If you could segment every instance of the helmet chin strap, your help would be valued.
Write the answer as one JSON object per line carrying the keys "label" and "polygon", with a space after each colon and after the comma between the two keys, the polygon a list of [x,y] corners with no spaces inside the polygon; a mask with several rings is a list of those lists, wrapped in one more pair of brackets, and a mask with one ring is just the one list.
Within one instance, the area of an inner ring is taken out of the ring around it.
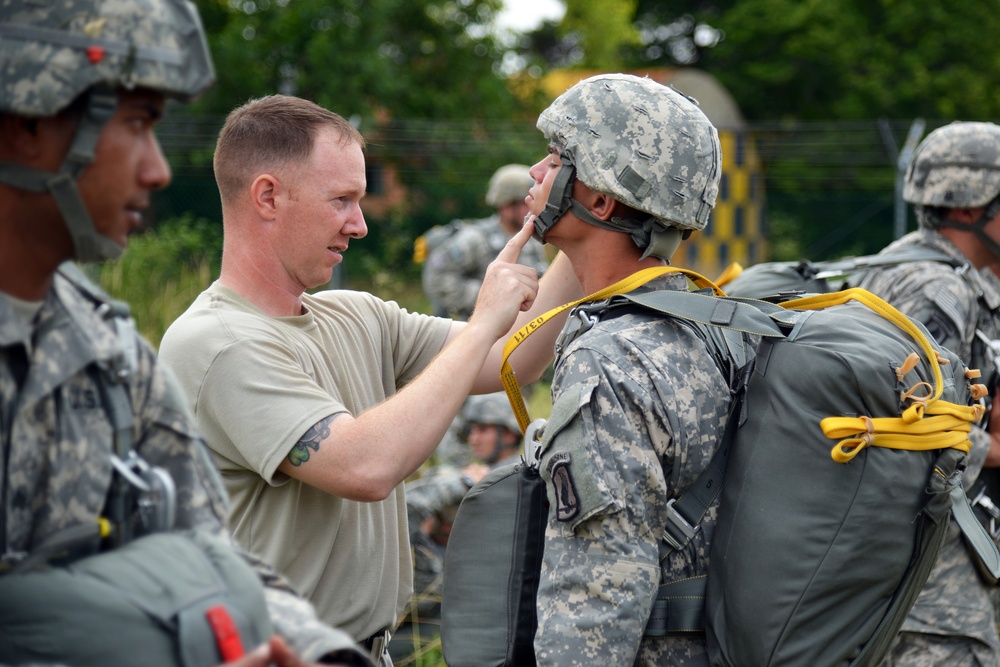
{"label": "helmet chin strap", "polygon": [[544,243],[544,238],[547,233],[570,208],[574,202],[572,195],[573,184],[575,180],[575,166],[569,153],[565,151],[561,155],[562,166],[555,178],[544,208],[535,218],[533,235],[539,242]]}
{"label": "helmet chin strap", "polygon": [[979,218],[973,224],[967,224],[941,219],[936,220],[936,227],[949,227],[974,234],[982,245],[998,260],[1000,260],[1000,245],[985,232],[985,227],[1000,211],[1000,197],[997,197],[985,208]]}
{"label": "helmet chin strap", "polygon": [[544,237],[565,213],[571,210],[578,218],[593,225],[619,232],[629,234],[636,246],[643,250],[640,260],[652,256],[668,261],[676,250],[684,236],[684,232],[677,228],[661,226],[658,218],[651,216],[642,221],[614,217],[607,221],[596,218],[579,202],[572,197],[572,187],[575,180],[575,167],[570,153],[564,150],[561,154],[562,166],[554,181],[543,211],[538,214],[534,221],[534,237],[544,244]]}
{"label": "helmet chin strap", "polygon": [[73,241],[76,261],[91,262],[117,258],[125,249],[98,233],[76,185],[76,181],[86,166],[93,162],[97,143],[104,125],[114,114],[117,104],[117,92],[105,87],[94,87],[88,92],[86,105],[67,155],[57,172],[47,172],[10,163],[0,163],[0,181],[19,189],[38,193],[49,192],[55,201]]}

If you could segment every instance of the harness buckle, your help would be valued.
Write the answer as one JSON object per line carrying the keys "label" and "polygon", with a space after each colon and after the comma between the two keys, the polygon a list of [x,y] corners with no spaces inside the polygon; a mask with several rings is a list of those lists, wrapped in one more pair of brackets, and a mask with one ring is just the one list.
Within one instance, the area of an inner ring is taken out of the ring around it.
{"label": "harness buckle", "polygon": [[688,543],[695,534],[696,530],[680,513],[675,506],[677,499],[673,498],[667,502],[666,513],[666,522],[663,535],[664,541],[671,546],[674,550],[678,550]]}

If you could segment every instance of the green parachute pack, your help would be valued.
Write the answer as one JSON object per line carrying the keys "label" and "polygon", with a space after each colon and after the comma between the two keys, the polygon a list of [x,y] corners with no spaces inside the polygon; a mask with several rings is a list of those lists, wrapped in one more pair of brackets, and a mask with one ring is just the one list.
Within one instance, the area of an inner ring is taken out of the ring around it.
{"label": "green parachute pack", "polygon": [[894,248],[889,248],[878,254],[852,257],[826,261],[812,261],[804,259],[798,261],[758,263],[745,269],[730,267],[725,274],[734,277],[717,279],[716,284],[723,288],[728,296],[754,298],[778,297],[784,295],[827,293],[844,290],[852,286],[851,279],[869,269],[883,268],[916,261],[932,261],[946,263],[958,269],[964,263],[934,249],[918,245],[907,245]]}
{"label": "green parachute pack", "polygon": [[58,272],[102,312],[116,330],[122,347],[121,365],[115,368],[90,367],[114,436],[108,452],[114,471],[104,514],[98,521],[70,526],[54,533],[13,565],[0,570],[0,664],[64,664],[79,667],[139,664],[151,667],[211,667],[230,660],[266,641],[273,631],[260,577],[231,543],[200,530],[174,530],[176,496],[173,480],[167,471],[147,463],[133,448],[132,435],[134,415],[127,383],[136,366],[138,337],[127,304],[113,300],[71,263],[62,264]]}
{"label": "green parachute pack", "polygon": [[[855,289],[777,304],[727,297],[710,280],[681,269],[662,267],[639,272],[623,282],[548,313],[510,339],[505,350],[504,382],[523,431],[530,421],[506,358],[520,342],[558,311],[579,305],[589,318],[613,317],[621,309],[637,309],[686,320],[702,330],[733,381],[733,406],[726,434],[709,466],[684,494],[672,500],[661,556],[683,549],[716,499],[720,500],[707,577],[662,583],[645,633],[647,637],[704,631],[713,665],[748,667],[787,665],[858,667],[879,665],[934,564],[953,515],[994,579],[1000,576],[1000,552],[973,515],[961,483],[972,424],[981,417],[979,373],[936,344],[923,327],[867,291]],[[527,503],[547,512],[545,502],[524,494],[489,500],[493,481],[482,480],[468,495],[469,504],[491,504],[492,517],[460,507],[446,557],[442,636],[445,659],[451,664],[510,665],[534,664],[533,654],[523,658],[524,637],[535,621],[512,611],[533,606],[542,551],[492,554],[482,548],[498,523],[521,522],[504,530],[513,536],[538,531]],[[692,292],[658,291],[630,294],[636,286],[669,271],[683,271],[700,288]],[[500,594],[471,596],[456,583],[478,577],[509,582]],[[514,641],[521,641],[522,660],[509,660]],[[470,637],[459,632],[460,623],[481,629]],[[465,654],[475,658],[453,663],[451,657]]]}
{"label": "green parachute pack", "polygon": [[435,225],[416,238],[414,242],[414,250],[412,258],[415,264],[424,264],[433,252],[461,230],[473,223],[462,219],[455,219],[445,223]]}

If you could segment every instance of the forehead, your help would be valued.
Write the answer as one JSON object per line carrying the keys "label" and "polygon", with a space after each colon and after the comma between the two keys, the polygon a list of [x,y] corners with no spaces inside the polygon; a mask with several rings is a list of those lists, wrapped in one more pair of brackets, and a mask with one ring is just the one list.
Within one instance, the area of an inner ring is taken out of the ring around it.
{"label": "forehead", "polygon": [[323,129],[317,136],[310,158],[306,177],[311,173],[325,180],[334,179],[339,183],[360,180],[360,188],[365,189],[365,166],[364,151],[358,143],[352,140],[344,138],[333,129]]}

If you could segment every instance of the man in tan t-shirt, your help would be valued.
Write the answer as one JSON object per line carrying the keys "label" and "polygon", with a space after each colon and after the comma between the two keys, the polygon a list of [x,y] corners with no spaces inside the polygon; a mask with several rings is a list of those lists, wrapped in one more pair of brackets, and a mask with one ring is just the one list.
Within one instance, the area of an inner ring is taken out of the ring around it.
{"label": "man in tan t-shirt", "polygon": [[[434,450],[468,394],[498,391],[500,360],[506,336],[546,310],[582,295],[565,258],[557,258],[539,287],[535,269],[515,263],[534,228],[528,223],[503,249],[489,269],[472,318],[464,323],[412,313],[365,293],[342,290],[306,294],[306,290],[327,283],[351,241],[368,233],[359,203],[366,190],[363,137],[340,116],[300,98],[276,95],[250,101],[232,112],[220,134],[214,164],[222,201],[225,236],[221,275],[167,331],[160,346],[161,358],[175,369],[232,498],[230,525],[238,542],[267,558],[313,601],[322,618],[346,630],[384,664],[392,664],[384,647],[412,588],[403,482]],[[550,360],[558,323],[535,335],[510,358],[521,383],[536,380]]]}

